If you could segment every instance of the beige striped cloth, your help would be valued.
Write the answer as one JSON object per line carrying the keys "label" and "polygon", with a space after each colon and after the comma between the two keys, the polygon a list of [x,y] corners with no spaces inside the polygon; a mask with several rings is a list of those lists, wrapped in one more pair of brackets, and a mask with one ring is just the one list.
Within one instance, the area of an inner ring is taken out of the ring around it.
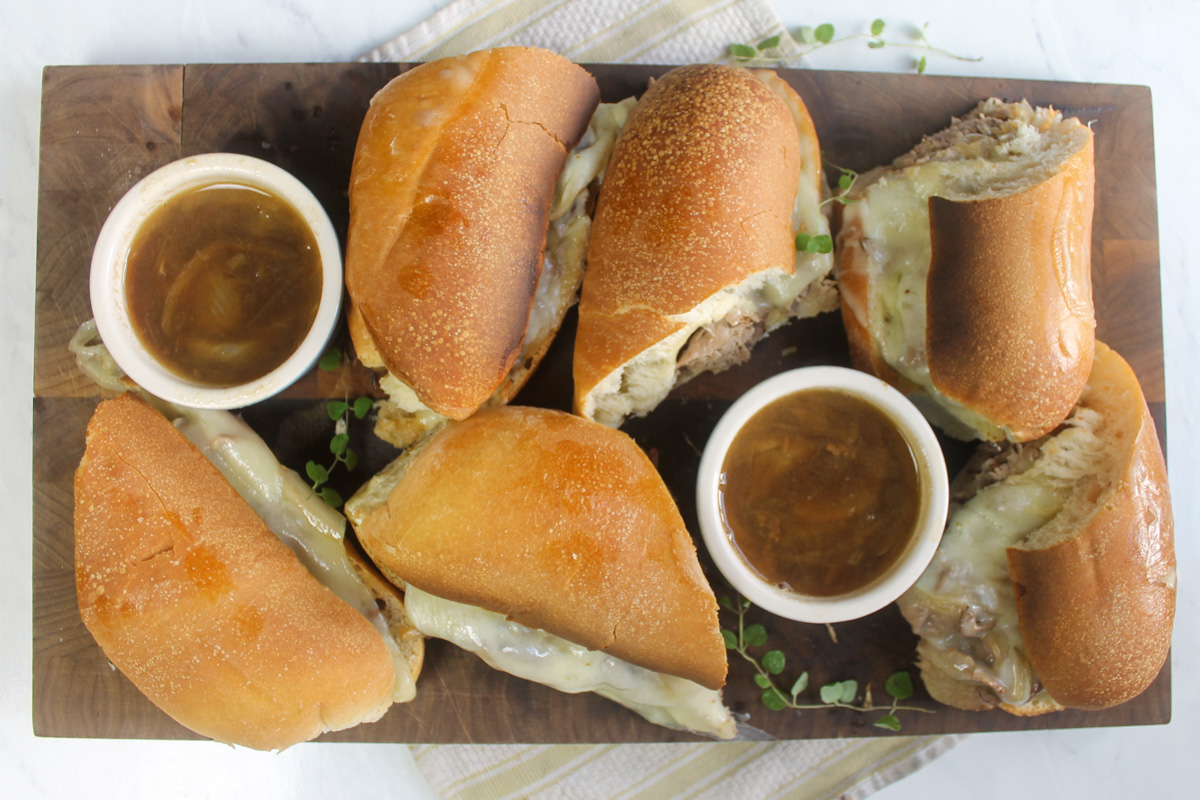
{"label": "beige striped cloth", "polygon": [[[956,745],[960,737],[896,737],[809,741],[602,745],[415,745],[410,748],[421,773],[444,800],[724,800],[746,798],[809,800],[863,797],[916,770]],[[583,63],[678,64],[726,60],[730,42],[757,42],[780,33],[780,53],[793,54],[797,47],[767,0],[454,0],[426,21],[363,56],[368,61],[423,61],[501,45],[541,46]]]}

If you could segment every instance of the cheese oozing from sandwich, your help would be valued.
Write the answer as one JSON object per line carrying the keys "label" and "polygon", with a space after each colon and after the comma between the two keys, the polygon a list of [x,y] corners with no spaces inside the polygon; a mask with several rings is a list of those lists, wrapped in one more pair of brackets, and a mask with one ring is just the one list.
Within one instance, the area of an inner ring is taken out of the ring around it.
{"label": "cheese oozing from sandwich", "polygon": [[[296,473],[280,464],[266,443],[244,421],[229,412],[181,407],[144,393],[144,397],[207,457],[267,526],[290,549],[317,580],[369,621],[382,636],[396,666],[393,702],[405,702],[415,698],[415,675],[394,637],[372,591],[365,584],[348,557],[344,538],[346,519],[327,504]],[[98,385],[113,391],[129,390],[121,371],[102,344],[90,344],[96,337],[94,322],[84,323],[70,344],[84,370]]]}
{"label": "cheese oozing from sandwich", "polygon": [[982,104],[971,116],[928,139],[893,165],[862,175],[844,212],[846,222],[858,222],[868,270],[873,273],[873,292],[868,301],[845,292],[842,299],[875,340],[881,357],[895,371],[922,389],[928,397],[911,397],[934,422],[959,438],[1005,439],[1005,432],[982,416],[945,395],[932,384],[927,356],[927,284],[932,256],[929,203],[931,196],[964,202],[1011,195],[1051,179],[1063,158],[1078,149],[1080,140],[1090,135],[1085,126],[1063,126],[1061,114],[1046,108],[1033,108],[1027,103],[1007,104],[993,98]]}
{"label": "cheese oozing from sandwich", "polygon": [[[726,286],[686,312],[671,318],[683,327],[612,371],[589,392],[582,404],[583,416],[616,428],[629,416],[644,416],[664,400],[672,389],[705,372],[718,372],[747,360],[755,342],[794,318],[804,318],[835,309],[838,304],[837,288],[826,278],[834,267],[833,254],[796,250],[791,268],[769,268],[751,275],[735,285]],[[762,70],[754,72],[787,106],[796,123],[800,148],[800,174],[791,214],[791,231],[815,237],[830,235],[830,224],[822,201],[824,185],[817,137],[798,134],[812,125],[794,92],[772,71]]]}
{"label": "cheese oozing from sandwich", "polygon": [[440,598],[409,586],[405,594],[405,607],[415,626],[426,635],[444,639],[480,656],[490,667],[570,693],[593,692],[631,709],[652,723],[674,729],[691,731],[728,739],[736,734],[736,724],[722,702],[720,690],[712,690],[686,679],[651,671],[602,652],[593,651],[542,630],[531,628],[486,609]]}
{"label": "cheese oozing from sandwich", "polygon": [[[511,379],[522,380],[548,338],[556,332],[567,309],[574,303],[583,272],[591,221],[588,211],[589,186],[602,177],[617,137],[636,101],[633,97],[619,103],[602,103],[597,107],[581,140],[569,154],[556,184],[546,241],[545,254],[524,339],[509,380],[504,381],[484,406],[503,404],[509,398]],[[389,396],[380,413],[377,434],[398,446],[405,446],[445,424],[449,419],[427,407],[407,384],[387,370],[379,379],[380,388]],[[368,366],[383,367],[367,357],[364,361]]]}
{"label": "cheese oozing from sandwich", "polygon": [[985,705],[1006,704],[1019,707],[1049,697],[1041,687],[1024,647],[1006,551],[1022,542],[1061,513],[1076,484],[1099,471],[1105,443],[1094,433],[1102,421],[1099,412],[1079,407],[1061,431],[1039,442],[1010,446],[981,467],[981,483],[988,483],[952,512],[941,545],[923,576],[898,602],[901,611],[923,641],[919,644],[923,673],[932,672],[977,689]]}

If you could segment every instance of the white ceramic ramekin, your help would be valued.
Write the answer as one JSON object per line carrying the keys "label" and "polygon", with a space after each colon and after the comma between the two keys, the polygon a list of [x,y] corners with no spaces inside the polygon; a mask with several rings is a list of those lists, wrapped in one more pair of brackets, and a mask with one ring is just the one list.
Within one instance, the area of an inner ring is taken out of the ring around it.
{"label": "white ceramic ramekin", "polygon": [[[915,583],[929,563],[941,539],[948,509],[949,483],[943,453],[930,425],[916,408],[899,392],[874,376],[842,367],[818,366],[793,370],[771,377],[745,394],[724,414],[706,444],[699,467],[697,497],[699,519],[703,540],[718,569],[738,592],[754,604],[778,616],[799,621],[817,623],[849,621],[871,614],[892,602]],[[858,590],[832,597],[808,596],[773,585],[749,565],[734,544],[724,522],[720,506],[720,478],[725,455],[739,431],[758,411],[779,398],[808,389],[830,389],[854,395],[882,410],[891,419],[907,441],[917,463],[922,495],[916,530],[903,553],[884,574]]]}
{"label": "white ceramic ramekin", "polygon": [[[341,306],[343,277],[342,262],[336,234],[324,208],[303,183],[284,170],[263,160],[237,154],[213,153],[182,158],[155,171],[134,185],[115,206],[101,229],[93,254],[90,277],[90,297],[99,335],[117,363],[131,379],[156,396],[181,405],[202,408],[238,408],[258,402],[280,392],[308,371],[322,354],[338,322]],[[126,262],[135,234],[151,213],[176,194],[204,186],[228,183],[258,187],[288,202],[309,226],[317,243],[322,270],[321,298],[313,324],[297,349],[278,367],[254,381],[231,387],[217,387],[193,383],[169,370],[150,354],[140,341],[129,317],[125,289]]]}

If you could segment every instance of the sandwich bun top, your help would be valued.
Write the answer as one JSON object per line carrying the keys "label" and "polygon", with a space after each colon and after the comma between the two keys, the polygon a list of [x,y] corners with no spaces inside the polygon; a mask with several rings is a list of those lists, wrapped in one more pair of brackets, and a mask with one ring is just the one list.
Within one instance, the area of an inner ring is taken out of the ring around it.
{"label": "sandwich bun top", "polygon": [[75,476],[75,561],[77,594],[82,619],[111,662],[150,700],[185,727],[214,740],[273,751],[381,716],[392,703],[395,667],[382,637],[366,619],[318,582],[254,512],[205,456],[160,414],[131,393],[100,403],[88,427],[85,454]]}
{"label": "sandwich bun top", "polygon": [[451,418],[464,418],[483,404],[511,368],[523,342],[540,273],[554,186],[569,151],[582,135],[600,96],[595,80],[584,69],[547,50],[514,47],[482,51],[419,65],[395,78],[375,95],[360,130],[350,181],[350,224],[346,256],[346,277],[356,350],[368,355],[363,363],[382,363],[429,408]]}
{"label": "sandwich bun top", "polygon": [[1095,362],[1079,406],[1098,410],[1105,421],[1102,436],[1108,449],[1100,471],[1077,485],[1061,511],[1051,522],[1007,552],[1009,571],[1015,589],[1022,636],[1037,675],[1055,701],[1066,707],[1089,709],[1110,707],[1137,696],[1155,679],[1166,659],[1171,642],[1176,596],[1176,564],[1173,540],[1173,519],[1165,464],[1154,424],[1133,371],[1117,353],[1097,341]]}
{"label": "sandwich bun top", "polygon": [[597,203],[589,245],[587,270],[581,294],[574,360],[575,405],[578,410],[592,390],[614,370],[685,326],[678,318],[720,290],[736,285],[754,273],[774,268],[791,273],[796,265],[792,213],[802,170],[797,125],[787,103],[761,78],[743,67],[706,64],[676,68],[654,81],[634,108],[614,148]]}
{"label": "sandwich bun top", "polygon": [[716,690],[724,684],[727,665],[715,598],[700,568],[694,544],[668,491],[647,457],[627,435],[563,412],[532,408],[487,408],[467,420],[449,425],[414,454],[386,500],[355,527],[360,542],[385,575],[437,596],[504,614],[512,620],[655,671],[679,676]]}

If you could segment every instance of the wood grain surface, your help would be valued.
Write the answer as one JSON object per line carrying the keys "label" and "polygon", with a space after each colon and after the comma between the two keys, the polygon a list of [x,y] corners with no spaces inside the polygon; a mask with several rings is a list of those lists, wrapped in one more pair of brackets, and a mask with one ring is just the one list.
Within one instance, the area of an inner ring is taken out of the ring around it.
{"label": "wood grain surface", "polygon": [[[66,342],[91,315],[86,286],[92,247],[108,211],[131,185],[156,168],[185,155],[215,150],[263,157],[292,172],[318,195],[343,238],[347,223],[346,187],[357,133],[371,95],[403,67],[374,64],[47,67],[44,74],[38,211],[33,480],[33,722],[36,735],[61,737],[197,738],[149,703],[105,658],[80,621],[73,578],[72,477],[83,451],[85,426],[100,395],[75,366]],[[1098,336],[1125,356],[1139,376],[1165,444],[1164,385],[1151,98],[1145,87],[787,70],[783,73],[809,105],[828,163],[861,170],[889,161],[989,95],[1054,106],[1091,124],[1096,134],[1097,191],[1093,251]],[[342,741],[435,742],[632,742],[689,740],[693,737],[648,724],[631,712],[593,695],[568,695],[493,671],[475,657],[431,639],[415,702],[395,707],[379,721],[323,738]],[[761,344],[748,364],[719,375],[702,377],[680,388],[650,416],[625,427],[654,459],[695,533],[693,485],[700,450],[720,415],[739,395],[770,374],[801,365],[849,363],[838,314],[786,326]],[[854,677],[881,702],[885,677],[900,669],[914,670],[915,638],[893,606],[860,621],[835,626],[836,644],[824,626],[793,623],[750,613],[788,658],[785,681],[808,669],[812,686]],[[281,396],[243,412],[285,464],[297,469],[326,445],[331,432],[321,399],[372,389],[368,373],[352,369],[308,376]],[[1100,712],[1064,712],[1031,719],[947,709],[932,702],[919,687],[913,702],[936,712],[901,714],[904,734],[1036,729],[1166,723],[1171,713],[1170,664],[1146,693],[1123,706]],[[726,701],[754,727],[780,739],[893,735],[871,726],[877,715],[838,710],[771,712],[760,705],[750,666],[733,655]],[[568,408],[573,316],[518,403]],[[598,65],[591,68],[607,101],[642,92],[648,79],[666,68]],[[354,475],[344,473],[336,487],[348,494],[395,454],[360,424],[353,433],[362,462]],[[966,457],[963,446],[946,442],[951,468]],[[701,554],[718,595],[729,591]]]}

